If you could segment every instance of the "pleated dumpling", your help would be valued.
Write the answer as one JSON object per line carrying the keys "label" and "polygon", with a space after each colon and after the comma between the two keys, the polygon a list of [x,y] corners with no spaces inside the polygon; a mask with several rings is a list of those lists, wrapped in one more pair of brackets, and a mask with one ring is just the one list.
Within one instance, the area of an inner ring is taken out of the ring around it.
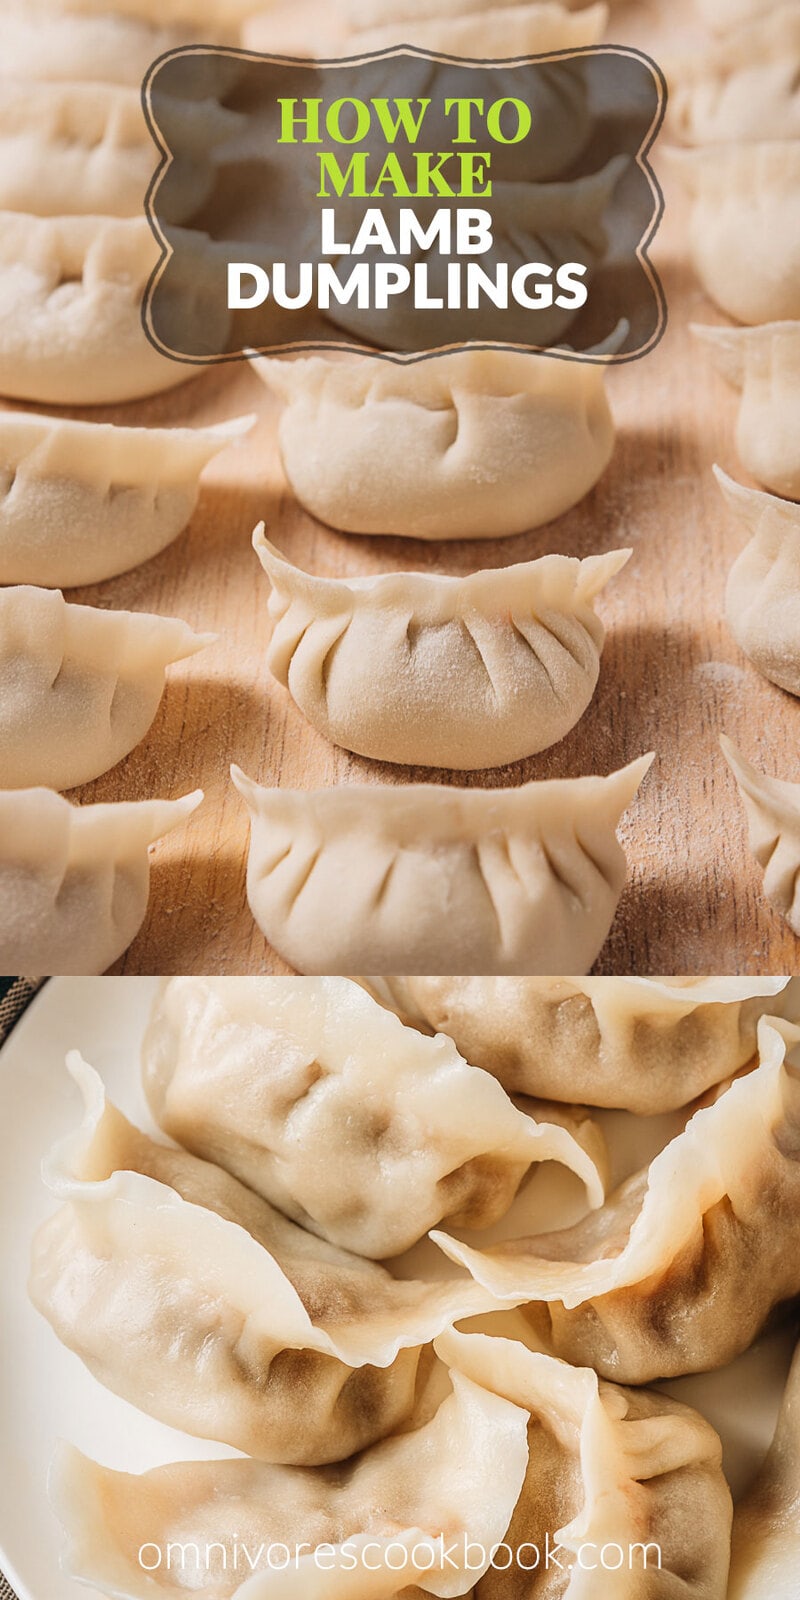
{"label": "pleated dumpling", "polygon": [[736,447],[742,464],[763,486],[780,496],[800,501],[800,322],[777,322],[751,328],[693,326],[692,331],[724,379],[741,393],[736,432]]}
{"label": "pleated dumpling", "polygon": [[720,33],[724,33],[731,27],[736,27],[757,18],[765,13],[773,12],[784,4],[784,0],[697,0],[697,9],[704,24]]}
{"label": "pleated dumpling", "polygon": [[736,1072],[756,1054],[756,1024],[761,1015],[776,1008],[788,978],[679,978],[393,977],[378,981],[374,990],[410,1022],[449,1035],[467,1060],[496,1076],[508,1092],[623,1109],[646,1116],[680,1108]]}
{"label": "pleated dumpling", "polygon": [[800,1559],[800,1346],[792,1365],[773,1441],[761,1470],[734,1514],[730,1581],[728,1600],[795,1600]]}
{"label": "pleated dumpling", "polygon": [[[369,7],[363,7],[365,25],[347,35],[347,53],[351,55],[408,44],[423,50],[468,58],[516,59],[590,48],[602,39],[608,20],[608,6],[596,3],[572,12],[552,0],[482,6],[472,3],[457,5],[445,0],[441,5],[401,7],[403,18],[385,6],[385,16],[369,15]],[[496,197],[500,179],[517,178],[528,184],[552,181],[573,169],[590,142],[593,128],[591,99],[583,57],[562,59],[539,67],[535,76],[529,76],[526,97],[536,134],[520,147],[494,147],[492,157],[493,191]],[[415,94],[430,97],[434,108],[443,103],[447,72],[430,63],[405,61],[406,79],[413,69]],[[494,98],[515,97],[519,88],[518,75],[496,67],[493,74]],[[432,147],[444,150],[449,134],[445,122]],[[532,254],[525,259],[542,260],[550,258]]]}
{"label": "pleated dumpling", "polygon": [[[3,49],[0,55],[0,74],[34,82],[112,84],[127,86],[141,92],[142,83],[152,63],[167,52],[199,42],[235,45],[238,41],[237,8],[231,6],[228,23],[218,8],[207,7],[201,0],[190,7],[133,5],[115,5],[112,0],[96,5],[58,5],[46,0],[3,0]],[[263,0],[256,0],[256,10],[263,10]]]}
{"label": "pleated dumpling", "polygon": [[168,1425],[230,1445],[262,1459],[306,1464],[339,1461],[410,1422],[430,1369],[429,1342],[454,1320],[487,1308],[490,1299],[472,1283],[395,1281],[387,1270],[326,1244],[296,1225],[226,1172],[194,1156],[156,1143],[130,1124],[107,1099],[98,1075],[73,1051],[67,1063],[84,1096],[84,1122],[45,1161],[44,1179],[63,1205],[41,1226],[34,1240],[29,1293],[60,1338],[106,1387]]}
{"label": "pleated dumpling", "polygon": [[202,801],[202,791],[172,801],[160,800],[75,807],[49,789],[0,791],[0,966],[6,970],[53,975],[103,973],[117,960],[137,934],[146,914],[149,890],[149,847],[186,819]]}
{"label": "pleated dumpling", "polygon": [[451,1390],[430,1421],[416,1430],[379,1443],[340,1469],[279,1467],[249,1460],[175,1463],[138,1476],[108,1470],[65,1445],[59,1448],[50,1476],[51,1500],[68,1538],[62,1566],[71,1575],[120,1600],[177,1600],[202,1594],[205,1600],[372,1600],[419,1596],[418,1581],[426,1592],[445,1597],[467,1596],[485,1571],[508,1526],[525,1478],[528,1462],[528,1412],[454,1372]]}
{"label": "pleated dumpling", "polygon": [[432,1039],[405,1025],[347,978],[183,978],[169,980],[156,1003],[143,1046],[143,1080],[153,1114],[165,1132],[198,1155],[220,1164],[294,1220],[336,1245],[376,1259],[399,1255],[447,1216],[453,1226],[486,1227],[503,1216],[532,1166],[548,1160],[564,1165],[581,1176],[593,1206],[602,1202],[603,1143],[592,1123],[578,1113],[553,1121],[548,1107],[529,1106],[530,1116],[515,1107],[492,1076],[468,1064],[446,1037]]}
{"label": "pleated dumpling", "polygon": [[341,360],[257,360],[253,364],[260,377],[285,403],[278,430],[281,455],[290,485],[302,505],[322,521],[349,533],[391,534],[428,540],[499,537],[517,534],[558,517],[589,493],[607,466],[614,447],[614,426],[605,392],[603,365],[558,358],[469,349],[407,366],[356,356]]}
{"label": "pleated dumpling", "polygon": [[199,634],[179,619],[68,604],[59,592],[22,586],[0,589],[0,789],[48,787],[63,791],[94,779],[121,761],[147,733],[161,701],[167,665],[193,656],[216,636]]}
{"label": "pleated dumpling", "polygon": [[800,695],[800,505],[742,486],[715,467],[716,478],[730,507],[751,537],[731,569],[726,590],[726,614],[729,627],[741,649],[765,677],[794,695]]}
{"label": "pleated dumpling", "polygon": [[793,783],[766,776],[747,762],[729,738],[721,736],[723,752],[736,781],[747,819],[750,849],[764,873],[763,884],[766,898],[785,918],[794,932],[800,937],[800,783]]}
{"label": "pleated dumpling", "polygon": [[800,137],[800,93],[797,80],[800,66],[800,8],[791,3],[757,16],[704,50],[682,58],[670,75],[670,125],[685,142],[694,145],[747,141],[794,139]]}
{"label": "pleated dumpling", "polygon": [[604,631],[592,603],[628,560],[631,551],[614,551],[582,560],[555,555],[511,567],[478,572],[463,578],[407,571],[355,579],[325,579],[297,570],[265,539],[263,523],[254,535],[254,547],[272,586],[269,608],[274,628],[266,661],[275,677],[289,692],[310,723],[334,743],[373,759],[409,765],[471,770],[501,766],[533,755],[562,739],[585,712],[597,685]]}
{"label": "pleated dumpling", "polygon": [[[507,1571],[493,1569],[474,1591],[478,1600],[598,1600],[725,1600],[730,1549],[731,1497],[722,1469],[720,1438],[699,1412],[662,1394],[625,1389],[599,1379],[593,1370],[568,1365],[512,1339],[451,1331],[436,1341],[436,1349],[450,1367],[528,1412],[529,1469],[504,1542],[519,1557]],[[536,1550],[544,1569],[548,1540],[557,1557],[550,1567],[554,1584],[537,1580]],[[496,1568],[502,1569],[508,1557],[499,1555]],[[622,1581],[608,1582],[613,1568]]]}
{"label": "pleated dumpling", "polygon": [[404,4],[402,20],[393,15],[368,22],[369,7],[360,7],[364,23],[348,40],[349,53],[390,48],[402,43],[463,58],[504,59],[590,47],[600,42],[608,21],[608,6],[599,2],[573,12],[556,0],[509,0],[495,6],[447,3],[409,8]]}
{"label": "pleated dumpling", "polygon": [[252,428],[254,416],[207,428],[128,427],[5,411],[0,412],[0,583],[65,588],[97,583],[126,571],[159,554],[186,526],[197,504],[199,475],[210,460]]}
{"label": "pleated dumpling", "polygon": [[669,150],[670,164],[681,180],[692,201],[689,240],[691,259],[705,292],[718,307],[734,319],[750,325],[800,318],[800,140],[765,141],[750,143],[738,142],[690,150]]}
{"label": "pleated dumpling", "polygon": [[253,915],[272,947],[299,973],[583,973],[593,965],[607,936],[627,874],[627,862],[614,831],[654,759],[647,755],[611,776],[531,783],[515,789],[489,790],[419,786],[348,785],[313,792],[263,788],[234,767],[231,774],[251,813],[247,895]]}
{"label": "pleated dumpling", "polygon": [[[141,90],[117,85],[74,82],[52,84],[0,76],[0,210],[25,212],[41,216],[90,215],[124,218],[140,216],[161,155],[143,113]],[[202,129],[203,140],[221,145],[224,138],[238,131],[244,119],[210,99],[197,104],[188,100],[169,103],[169,128],[179,120],[185,142]],[[190,177],[182,183],[181,202],[187,216],[208,198],[213,187],[213,165],[199,158],[204,146],[198,142],[198,159]],[[163,99],[158,110],[163,123],[165,108]],[[170,221],[183,220],[172,214]]]}
{"label": "pleated dumpling", "polygon": [[21,213],[0,212],[0,395],[47,404],[86,405],[132,400],[176,386],[192,375],[190,368],[161,354],[147,339],[141,321],[142,298],[160,251],[145,217],[119,219],[94,216],[37,217]]}
{"label": "pleated dumpling", "polygon": [[776,1308],[800,1295],[800,1028],[763,1017],[758,1032],[760,1062],[755,1070],[737,1079],[710,1105],[697,1113],[646,1169],[628,1179],[601,1209],[570,1229],[497,1245],[483,1253],[439,1232],[432,1235],[449,1257],[467,1267],[480,1284],[499,1299],[524,1308],[534,1339],[557,1355],[625,1383],[645,1383],[721,1366],[749,1347]]}

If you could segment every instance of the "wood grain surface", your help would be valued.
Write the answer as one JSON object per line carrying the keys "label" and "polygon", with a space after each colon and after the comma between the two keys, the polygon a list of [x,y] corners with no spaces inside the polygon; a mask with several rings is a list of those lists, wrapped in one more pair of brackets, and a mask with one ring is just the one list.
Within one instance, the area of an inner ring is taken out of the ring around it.
{"label": "wood grain surface", "polygon": [[[94,604],[179,615],[197,628],[218,631],[218,643],[172,672],[156,722],[142,745],[114,771],[70,796],[82,802],[180,795],[200,784],[207,794],[199,814],[154,850],[150,913],[140,934],[116,970],[125,973],[284,972],[252,920],[245,898],[247,816],[227,774],[232,760],[262,782],[305,788],[348,782],[401,783],[418,780],[508,787],[530,779],[610,772],[649,749],[658,759],[622,826],[631,877],[597,970],[608,973],[796,972],[799,942],[763,898],[760,873],[748,852],[742,808],[717,743],[723,729],[756,764],[787,779],[800,779],[800,706],[764,680],[739,652],[723,620],[726,575],[743,542],[710,473],[714,460],[745,482],[732,442],[736,401],[689,338],[688,322],[722,321],[696,285],[686,258],[684,204],[664,180],[668,212],[653,254],[667,292],[671,324],[659,348],[649,357],[611,373],[608,386],[619,434],[613,461],[594,493],[558,522],[519,538],[458,545],[339,535],[315,522],[292,499],[277,452],[275,404],[246,364],[213,369],[169,394],[137,405],[71,413],[132,423],[204,424],[255,410],[260,420],[250,438],[212,463],[191,528],[163,555],[124,577],[68,596]],[[463,573],[560,551],[577,557],[630,544],[635,557],[599,602],[608,633],[597,697],[577,728],[556,749],[504,770],[467,776],[382,766],[337,750],[311,729],[265,667],[268,585],[249,543],[253,527],[263,517],[272,540],[297,564],[329,576],[406,569]],[[681,41],[682,12],[670,6],[670,33],[661,30],[655,7],[615,5],[609,38],[642,46],[663,61]],[[262,24],[257,43],[281,50],[313,37],[324,46],[325,8],[305,5]]]}

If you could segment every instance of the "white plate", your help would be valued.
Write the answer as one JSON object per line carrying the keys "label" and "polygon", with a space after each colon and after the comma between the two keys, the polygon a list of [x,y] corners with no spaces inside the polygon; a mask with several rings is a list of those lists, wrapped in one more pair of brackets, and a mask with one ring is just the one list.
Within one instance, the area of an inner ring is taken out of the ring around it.
{"label": "white plate", "polygon": [[[65,1051],[76,1046],[100,1072],[114,1101],[138,1124],[151,1129],[139,1078],[139,1044],[157,980],[106,977],[51,980],[37,997],[0,1052],[0,1126],[4,1133],[0,1165],[0,1329],[3,1337],[0,1370],[0,1565],[22,1600],[91,1600],[94,1592],[69,1580],[59,1571],[60,1530],[47,1502],[46,1481],[55,1441],[63,1437],[108,1466],[136,1473],[171,1460],[227,1457],[237,1452],[166,1428],[102,1388],[29,1305],[26,1288],[30,1241],[37,1224],[54,1209],[39,1180],[40,1161],[51,1144],[76,1125],[79,1096],[64,1070]],[[726,1370],[663,1386],[705,1413],[724,1438],[726,1470],[736,1492],[751,1477],[772,1434],[791,1355],[791,1333],[766,1338]],[[664,1119],[649,1123],[615,1115],[602,1118],[617,1149],[616,1171],[634,1164],[632,1132],[642,1158],[664,1134]],[[503,1231],[518,1228],[522,1214],[541,1210],[542,1187],[537,1178]]]}

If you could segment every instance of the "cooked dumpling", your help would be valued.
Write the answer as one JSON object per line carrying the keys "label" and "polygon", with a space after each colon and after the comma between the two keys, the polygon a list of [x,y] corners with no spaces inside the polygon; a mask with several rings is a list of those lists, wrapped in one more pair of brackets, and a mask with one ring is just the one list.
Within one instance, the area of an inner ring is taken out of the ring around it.
{"label": "cooked dumpling", "polygon": [[533,1238],[516,1240],[479,1252],[442,1233],[432,1235],[449,1257],[467,1267],[479,1283],[500,1300],[524,1307],[535,1340],[570,1362],[593,1366],[601,1375],[629,1383],[644,1383],[721,1366],[750,1346],[775,1308],[800,1294],[800,1029],[777,1019],[761,1019],[758,1032],[760,1064],[696,1114],[646,1169],[628,1179],[603,1207],[572,1228]]}
{"label": "cooked dumpling", "polygon": [[256,417],[244,417],[211,428],[131,428],[24,413],[0,412],[0,584],[28,584],[58,588],[94,584],[122,573],[159,554],[186,526],[197,504],[199,476],[208,461],[251,429]]}
{"label": "cooked dumpling", "polygon": [[533,1095],[570,1103],[581,1102],[649,1115],[680,1108],[739,1070],[755,1054],[757,1018],[777,1006],[776,996],[787,986],[787,978],[508,978],[394,977],[378,981],[375,989],[408,1021],[451,1036],[460,1052],[473,1064],[496,1076],[509,1093]]}
{"label": "cooked dumpling", "polygon": [[792,694],[800,695],[800,506],[739,484],[715,467],[715,475],[730,507],[752,536],[731,570],[726,591],[726,610],[728,625],[742,650],[765,677]]}
{"label": "cooked dumpling", "polygon": [[727,1600],[795,1600],[800,1559],[800,1352],[797,1348],[773,1442],[760,1473],[734,1515],[730,1583]]}
{"label": "cooked dumpling", "polygon": [[588,493],[608,465],[614,445],[614,425],[605,392],[603,366],[551,356],[470,349],[408,366],[356,356],[336,362],[322,358],[254,361],[255,370],[285,403],[279,426],[280,452],[289,482],[300,503],[320,520],[346,532],[391,534],[428,540],[497,537],[517,534],[560,516]]}
{"label": "cooked dumpling", "polygon": [[608,21],[608,6],[597,3],[574,13],[552,0],[535,0],[531,3],[508,3],[504,4],[479,8],[471,4],[430,8],[427,15],[414,14],[399,38],[397,22],[392,20],[357,31],[348,41],[348,53],[379,50],[407,42],[423,50],[442,51],[455,57],[504,59],[593,46],[600,42]]}
{"label": "cooked dumpling", "polygon": [[721,736],[722,750],[736,780],[748,823],[750,849],[764,872],[764,892],[768,901],[784,916],[794,932],[800,936],[800,784],[783,781],[760,773],[746,760],[727,737]]}
{"label": "cooked dumpling", "polygon": [[719,308],[741,323],[758,324],[800,317],[800,140],[724,144],[696,150],[669,150],[670,166],[679,175],[692,201],[689,241],[692,262],[705,292]]}
{"label": "cooked dumpling", "polygon": [[376,1259],[401,1254],[446,1216],[453,1226],[486,1227],[504,1215],[533,1164],[553,1160],[575,1171],[585,1183],[591,1205],[602,1203],[602,1140],[591,1122],[577,1114],[561,1126],[549,1119],[547,1107],[530,1105],[531,1116],[515,1108],[495,1080],[464,1061],[449,1038],[432,1039],[405,1025],[347,978],[183,978],[169,980],[154,1009],[143,1047],[144,1084],[153,1115],[163,1130],[197,1155],[217,1162],[294,1220],[337,1245]]}
{"label": "cooked dumpling", "polygon": [[[529,1413],[527,1477],[504,1541],[529,1567],[529,1578],[503,1570],[504,1556],[476,1587],[477,1600],[608,1600],[612,1595],[622,1600],[725,1600],[730,1548],[731,1496],[722,1471],[720,1439],[699,1413],[661,1394],[625,1389],[599,1380],[595,1371],[572,1367],[510,1339],[449,1332],[436,1341],[436,1349],[449,1366]],[[553,1563],[554,1583],[537,1581],[533,1551],[540,1550],[543,1568],[548,1538],[557,1562],[570,1577],[561,1576]],[[607,1578],[622,1550],[624,1577],[619,1587]],[[605,1571],[602,1580],[586,1576],[600,1568]]]}
{"label": "cooked dumpling", "polygon": [[71,788],[100,776],[128,754],[149,730],[161,699],[167,665],[193,656],[216,636],[195,634],[187,624],[177,619],[68,604],[57,591],[24,587],[0,588],[0,788],[50,787],[58,790]]}
{"label": "cooked dumpling", "polygon": [[134,399],[179,385],[193,370],[160,354],[145,336],[141,320],[142,296],[160,253],[146,218],[117,219],[69,216],[43,218],[3,211],[0,215],[0,394],[50,404],[101,404]]}
{"label": "cooked dumpling", "polygon": [[308,1464],[340,1460],[409,1422],[431,1366],[427,1344],[454,1319],[486,1308],[490,1298],[467,1282],[429,1283],[395,1281],[386,1270],[320,1242],[220,1168],[149,1140],[108,1103],[98,1075],[73,1051],[67,1063],[84,1096],[84,1122],[45,1162],[44,1180],[65,1204],[35,1235],[29,1288],[32,1299],[63,1341],[105,1386],[165,1423],[264,1459]]}
{"label": "cooked dumpling", "polygon": [[736,433],[737,452],[744,467],[763,485],[778,495],[800,501],[800,322],[776,322],[753,328],[693,327],[692,331],[706,349],[716,369],[741,395]]}
{"label": "cooked dumpling", "polygon": [[146,914],[149,889],[148,847],[183,822],[202,802],[202,790],[174,801],[151,801],[75,807],[48,789],[0,791],[0,968],[51,975],[103,973],[118,959],[137,934]]}
{"label": "cooked dumpling", "polygon": [[800,7],[790,3],[753,19],[705,50],[683,58],[670,75],[670,123],[684,141],[693,145],[772,139],[794,139],[800,137],[800,94],[797,80],[800,67]]}
{"label": "cooked dumpling", "polygon": [[[277,1467],[247,1460],[178,1463],[138,1476],[109,1471],[64,1445],[58,1450],[49,1481],[53,1506],[69,1537],[63,1563],[68,1573],[122,1600],[177,1600],[202,1593],[204,1600],[295,1600],[389,1600],[400,1591],[411,1600],[418,1578],[427,1590],[444,1597],[465,1595],[468,1586],[479,1579],[507,1527],[525,1478],[528,1461],[528,1413],[455,1372],[451,1390],[431,1420],[419,1429],[378,1444],[342,1468]],[[198,1561],[166,1561],[166,1549],[198,1545]],[[151,1571],[138,1559],[145,1540]],[[152,1557],[153,1545],[165,1555],[158,1567]],[[311,1552],[296,1568],[293,1557],[302,1551]],[[208,1545],[213,1553],[207,1563],[201,1557]],[[289,1553],[284,1570],[280,1550]],[[467,1554],[467,1539],[478,1547]]]}
{"label": "cooked dumpling", "polygon": [[517,789],[488,790],[419,786],[348,785],[312,792],[262,788],[234,767],[231,774],[250,811],[251,829],[247,896],[255,918],[270,944],[296,971],[310,973],[445,973],[585,972],[592,966],[607,936],[627,874],[627,863],[614,831],[654,758],[647,755],[611,777],[529,783]]}
{"label": "cooked dumpling", "polygon": [[410,765],[471,770],[500,766],[532,755],[561,740],[584,714],[597,684],[605,631],[592,606],[595,598],[628,561],[631,551],[616,551],[582,560],[555,555],[508,568],[477,572],[463,579],[409,571],[354,579],[325,579],[297,570],[265,539],[263,523],[255,532],[253,545],[272,586],[269,608],[274,627],[267,658],[270,669],[314,727],[337,745],[375,759]]}

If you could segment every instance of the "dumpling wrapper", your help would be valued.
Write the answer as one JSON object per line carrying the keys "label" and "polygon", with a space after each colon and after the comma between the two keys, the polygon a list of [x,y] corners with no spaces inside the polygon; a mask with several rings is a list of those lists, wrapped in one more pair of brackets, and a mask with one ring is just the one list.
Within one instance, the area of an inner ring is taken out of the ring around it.
{"label": "dumpling wrapper", "polygon": [[788,978],[660,978],[412,977],[377,980],[375,994],[387,1000],[406,1021],[448,1034],[468,1061],[495,1075],[508,1092],[623,1109],[646,1117],[678,1109],[740,1070],[755,1054],[757,1018],[779,1006],[777,997],[788,983]]}
{"label": "dumpling wrapper", "polygon": [[668,73],[670,81],[669,118],[671,127],[684,142],[695,145],[749,141],[793,139],[800,137],[800,95],[796,81],[800,56],[800,12],[793,2],[767,9],[713,44],[711,49],[683,56]]}
{"label": "dumpling wrapper", "polygon": [[211,634],[197,634],[182,620],[67,603],[58,591],[24,587],[0,588],[0,789],[48,787],[62,791],[90,781],[117,765],[140,741],[153,723],[164,689],[166,667],[196,654],[217,637]]}
{"label": "dumpling wrapper", "polygon": [[47,404],[88,405],[133,400],[171,388],[191,378],[194,368],[159,353],[146,337],[140,316],[144,291],[159,258],[159,247],[145,217],[120,219],[91,216],[37,217],[15,212],[0,212],[0,395]]}
{"label": "dumpling wrapper", "polygon": [[791,694],[800,695],[800,506],[742,485],[714,467],[716,479],[731,510],[747,530],[751,538],[731,569],[726,590],[726,614],[729,627],[740,647],[764,676]]}
{"label": "dumpling wrapper", "polygon": [[511,536],[561,516],[592,489],[611,459],[615,434],[601,366],[559,357],[470,349],[404,366],[355,355],[336,362],[319,357],[289,361],[254,359],[254,371],[284,402],[278,433],[283,464],[292,489],[303,506],[322,521],[346,532],[395,535],[431,541]]}
{"label": "dumpling wrapper", "polygon": [[152,63],[166,53],[198,43],[199,31],[206,44],[237,44],[239,29],[220,18],[215,27],[210,21],[200,24],[200,5],[195,7],[197,22],[177,15],[171,4],[167,18],[164,7],[136,10],[105,4],[96,8],[53,6],[46,0],[3,0],[3,50],[0,56],[0,75],[30,82],[108,84],[130,87],[138,92]]}
{"label": "dumpling wrapper", "polygon": [[627,862],[614,831],[654,759],[647,755],[610,777],[529,783],[517,789],[487,790],[419,786],[350,785],[313,792],[263,788],[232,767],[232,777],[250,812],[251,834],[248,867],[248,899],[255,919],[272,947],[299,973],[445,973],[585,972],[592,966],[608,934],[627,875]]}
{"label": "dumpling wrapper", "polygon": [[[64,1570],[119,1600],[175,1600],[202,1592],[205,1600],[282,1600],[291,1593],[322,1600],[387,1600],[418,1579],[425,1593],[457,1597],[481,1574],[466,1567],[466,1537],[490,1552],[503,1537],[524,1480],[528,1461],[527,1412],[454,1372],[451,1392],[430,1421],[418,1430],[377,1444],[342,1467],[278,1467],[248,1460],[178,1463],[138,1476],[109,1471],[67,1446],[60,1446],[50,1473],[50,1497],[67,1535]],[[278,1567],[288,1546],[290,1562],[296,1546],[321,1553],[312,1582],[296,1588],[297,1572],[269,1570],[269,1553]],[[176,1544],[199,1545],[200,1563],[175,1561],[167,1569],[166,1548]],[[164,1552],[161,1567],[145,1572],[138,1553],[147,1544],[147,1561],[155,1567],[154,1549]],[[335,1569],[350,1549],[354,1564],[345,1575]],[[208,1545],[215,1547],[208,1563],[203,1558]],[[383,1561],[383,1587],[375,1579]],[[420,1548],[416,1574],[413,1551]]]}
{"label": "dumpling wrapper", "polygon": [[720,1367],[749,1347],[776,1308],[800,1294],[800,1067],[796,1063],[800,1029],[780,1020],[762,1018],[758,1031],[760,1066],[735,1082],[710,1106],[699,1111],[646,1169],[627,1180],[601,1209],[571,1228],[478,1251],[438,1231],[431,1235],[449,1258],[466,1267],[480,1284],[501,1301],[524,1307],[534,1338],[555,1354],[621,1382],[642,1383]]}
{"label": "dumpling wrapper", "polygon": [[667,149],[662,152],[692,201],[689,235],[690,256],[697,275],[710,300],[733,319],[750,325],[800,318],[800,140],[762,141],[748,144],[739,142],[690,150]]}
{"label": "dumpling wrapper", "polygon": [[348,39],[348,54],[377,51],[404,44],[461,58],[506,59],[591,47],[599,43],[608,23],[608,6],[599,2],[572,12],[556,0],[508,0],[503,4],[479,8],[471,4],[430,8],[426,15],[405,12],[400,33],[395,18],[358,28]]}
{"label": "dumpling wrapper", "polygon": [[[699,1413],[660,1394],[621,1388],[600,1380],[593,1370],[572,1367],[512,1339],[450,1332],[436,1341],[437,1352],[452,1368],[530,1413],[528,1474],[504,1541],[532,1571],[525,1575],[491,1569],[476,1587],[476,1600],[550,1600],[655,1600],[725,1600],[730,1548],[731,1496],[722,1471],[720,1437]],[[548,1539],[556,1561],[545,1567]],[[539,1571],[535,1569],[535,1550],[540,1552]]]}
{"label": "dumpling wrapper", "polygon": [[773,1441],[762,1468],[744,1499],[736,1508],[733,1526],[731,1571],[728,1600],[796,1600],[798,1572],[800,1568],[800,1348],[795,1355]]}
{"label": "dumpling wrapper", "polygon": [[150,877],[148,848],[187,818],[203,801],[202,790],[176,800],[74,806],[48,789],[0,791],[0,968],[50,976],[102,974],[119,958],[138,933],[147,911]]}
{"label": "dumpling wrapper", "polygon": [[720,740],[723,753],[736,781],[747,819],[750,849],[764,873],[764,892],[768,901],[783,915],[793,931],[800,937],[800,785],[770,777],[756,770],[740,753],[729,738],[723,735]]}
{"label": "dumpling wrapper", "polygon": [[374,759],[409,765],[472,770],[501,766],[533,755],[564,738],[589,705],[598,681],[604,630],[592,603],[630,558],[631,551],[614,551],[582,560],[554,555],[516,566],[478,572],[462,579],[411,571],[344,580],[321,578],[293,567],[266,539],[262,523],[254,534],[253,545],[272,586],[269,607],[273,628],[267,659],[272,674],[289,692],[312,726],[337,745]]}
{"label": "dumpling wrapper", "polygon": [[800,501],[800,322],[774,322],[751,328],[693,326],[690,331],[705,349],[719,374],[741,393],[736,431],[736,448],[742,463],[757,481],[777,495]]}
{"label": "dumpling wrapper", "polygon": [[252,415],[207,428],[126,427],[6,411],[0,413],[0,583],[61,588],[94,584],[123,573],[160,553],[187,526],[197,502],[199,474],[214,456],[245,435],[257,421]]}
{"label": "dumpling wrapper", "polygon": [[530,1105],[531,1116],[515,1108],[494,1078],[467,1063],[447,1037],[429,1038],[404,1024],[346,978],[184,977],[167,981],[155,1003],[143,1045],[143,1079],[151,1111],[165,1132],[198,1155],[220,1164],[298,1223],[339,1246],[376,1259],[402,1254],[446,1216],[454,1227],[485,1228],[504,1215],[533,1164],[552,1160],[573,1170],[585,1184],[590,1205],[602,1204],[605,1155],[602,1137],[584,1113],[554,1123],[545,1107]]}
{"label": "dumpling wrapper", "polygon": [[107,1099],[99,1076],[73,1051],[66,1062],[84,1097],[84,1122],[45,1161],[44,1180],[65,1205],[37,1231],[29,1287],[32,1300],[63,1341],[108,1388],[163,1422],[202,1437],[219,1440],[261,1459],[305,1464],[337,1461],[410,1423],[430,1372],[430,1341],[455,1319],[487,1308],[491,1301],[470,1282],[396,1282],[386,1270],[319,1241],[219,1168],[184,1152],[158,1144],[132,1126]]}

